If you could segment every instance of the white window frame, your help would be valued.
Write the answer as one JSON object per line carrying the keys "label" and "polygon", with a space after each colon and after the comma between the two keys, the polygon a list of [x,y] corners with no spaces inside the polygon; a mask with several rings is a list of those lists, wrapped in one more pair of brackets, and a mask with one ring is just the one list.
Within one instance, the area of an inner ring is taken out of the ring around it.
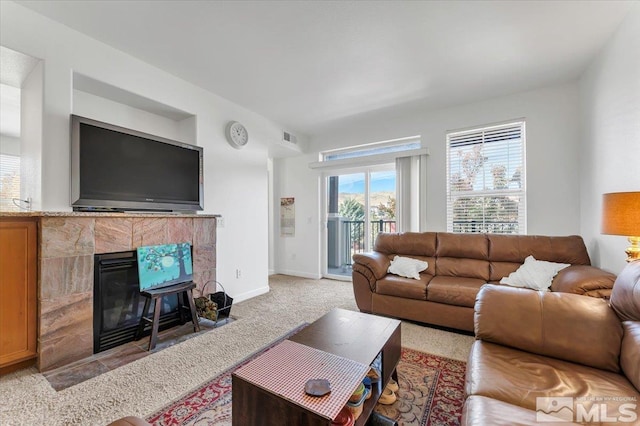
{"label": "white window frame", "polygon": [[[310,169],[331,170],[336,170],[340,169],[374,165],[395,162],[396,158],[409,157],[419,155],[428,155],[429,153],[427,148],[422,147],[421,136],[412,136],[381,142],[367,144],[332,150],[323,151],[319,155],[320,161],[309,163]],[[336,154],[354,154],[348,158],[327,159]],[[389,152],[371,153],[371,150],[390,148]],[[410,145],[419,144],[420,148],[415,148]]]}
{"label": "white window frame", "polygon": [[373,155],[379,155],[383,153],[393,153],[407,151],[422,148],[420,136],[409,136],[411,137],[400,138],[391,140],[360,145],[325,151],[320,154],[320,161],[337,161],[349,158],[355,158]]}
{"label": "white window frame", "polygon": [[[467,197],[508,196],[519,196],[520,200],[518,206],[518,235],[527,235],[527,206],[526,201],[527,197],[526,180],[526,120],[523,118],[506,122],[498,123],[461,130],[448,131],[446,135],[446,209],[447,231],[453,233],[453,204],[456,198]],[[452,139],[458,139],[462,137],[469,136],[481,137],[483,146],[486,143],[484,134],[493,132],[504,129],[520,127],[521,148],[522,150],[521,157],[522,159],[520,180],[521,184],[521,188],[515,189],[498,189],[463,191],[457,191],[452,194],[451,187],[451,146]],[[476,233],[484,232],[488,232],[483,222],[483,231],[476,231]]]}
{"label": "white window frame", "polygon": [[[369,172],[389,169],[395,167],[397,172],[397,166],[396,159],[406,157],[423,156],[422,167],[426,169],[426,157],[429,153],[428,149],[422,146],[421,136],[412,136],[379,142],[319,152],[319,161],[309,163],[309,167],[320,172],[321,182],[320,215],[323,219],[324,225],[321,229],[321,270],[324,277],[341,280],[348,280],[352,278],[339,275],[334,275],[328,273],[327,210],[328,177],[334,175],[357,173],[369,170],[365,174],[366,181],[365,188],[367,193],[365,197],[368,203],[369,195]],[[399,216],[401,199],[398,190],[398,174],[396,183],[396,223],[398,227],[400,223]],[[352,153],[356,154],[348,158],[326,159],[335,153]],[[421,191],[426,191],[426,171],[417,175],[421,178],[424,177],[424,185],[421,185]],[[375,153],[370,152],[378,148],[386,148],[393,147],[385,152]],[[421,195],[416,202],[425,202],[426,196]],[[365,232],[366,244],[370,244],[368,232]],[[414,148],[418,142],[420,148]],[[369,211],[366,205],[364,210]],[[410,185],[411,181],[405,184]]]}

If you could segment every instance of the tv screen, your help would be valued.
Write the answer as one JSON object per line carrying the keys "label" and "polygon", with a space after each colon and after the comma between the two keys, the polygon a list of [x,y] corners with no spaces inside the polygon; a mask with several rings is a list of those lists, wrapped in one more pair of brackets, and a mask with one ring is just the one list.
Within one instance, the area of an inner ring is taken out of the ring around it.
{"label": "tv screen", "polygon": [[139,275],[139,283],[140,291],[156,288],[164,287],[186,282],[191,281],[193,277],[191,247],[189,243],[185,243],[157,245],[153,246],[144,246],[137,248],[137,259]]}
{"label": "tv screen", "polygon": [[77,116],[72,116],[71,166],[72,204],[75,210],[138,210],[185,211],[202,210],[203,206],[202,198],[203,188],[202,181],[203,148],[196,146],[155,136]]}

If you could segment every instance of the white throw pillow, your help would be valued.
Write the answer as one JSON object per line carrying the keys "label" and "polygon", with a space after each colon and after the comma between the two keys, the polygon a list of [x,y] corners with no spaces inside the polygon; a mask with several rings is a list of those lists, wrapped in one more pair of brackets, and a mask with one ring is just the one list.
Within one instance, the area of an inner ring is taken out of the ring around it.
{"label": "white throw pillow", "polygon": [[525,259],[524,264],[520,266],[517,270],[508,276],[501,279],[499,283],[510,285],[516,287],[524,287],[539,290],[548,290],[551,284],[553,279],[558,272],[563,269],[570,266],[570,264],[557,263],[537,260],[531,255]]}
{"label": "white throw pillow", "polygon": [[428,266],[427,262],[411,258],[395,256],[390,265],[387,272],[401,276],[418,280],[420,279],[419,272],[426,270]]}

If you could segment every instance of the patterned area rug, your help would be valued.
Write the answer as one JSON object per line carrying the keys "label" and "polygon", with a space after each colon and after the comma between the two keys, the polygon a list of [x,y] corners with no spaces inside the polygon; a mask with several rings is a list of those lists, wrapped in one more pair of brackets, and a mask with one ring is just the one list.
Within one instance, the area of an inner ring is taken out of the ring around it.
{"label": "patterned area rug", "polygon": [[[375,410],[388,417],[396,419],[400,425],[441,426],[459,425],[464,397],[464,386],[465,362],[444,358],[410,349],[403,348],[398,368],[399,385],[398,400],[392,405],[387,406],[378,404]],[[231,425],[231,373],[286,338],[286,336],[220,374],[213,379],[174,403],[147,418],[152,425],[187,425],[191,426],[218,425]]]}
{"label": "patterned area rug", "polygon": [[398,368],[398,380],[400,388],[397,401],[392,405],[377,405],[375,411],[398,421],[398,425],[442,426],[459,425],[464,401],[464,383],[466,363],[461,361],[440,357],[410,349],[403,348]]}

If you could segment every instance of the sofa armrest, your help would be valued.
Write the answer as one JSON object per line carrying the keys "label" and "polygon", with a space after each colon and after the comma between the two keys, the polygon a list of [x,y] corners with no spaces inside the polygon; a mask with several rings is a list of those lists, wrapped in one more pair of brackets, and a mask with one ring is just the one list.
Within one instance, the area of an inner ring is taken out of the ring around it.
{"label": "sofa armrest", "polygon": [[152,426],[143,419],[133,416],[128,416],[117,420],[106,426]]}
{"label": "sofa armrest", "polygon": [[554,279],[551,285],[551,290],[557,292],[571,293],[596,297],[602,297],[607,298],[610,296],[616,276],[613,274],[592,266],[584,265],[573,265],[560,271]]}
{"label": "sofa armrest", "polygon": [[640,392],[640,321],[624,321],[623,323],[624,335],[622,343],[620,360],[621,368],[625,375]]}
{"label": "sofa armrest", "polygon": [[605,300],[566,293],[545,292],[490,284],[486,284],[480,290],[476,298],[474,320],[476,338],[486,341],[541,355],[557,358],[619,373],[619,358],[623,331],[621,323],[614,312]]}
{"label": "sofa armrest", "polygon": [[390,265],[390,261],[387,255],[375,251],[373,252],[353,254],[354,267],[357,264],[361,265],[370,270],[373,276],[376,280],[380,279],[387,275],[387,271]]}

